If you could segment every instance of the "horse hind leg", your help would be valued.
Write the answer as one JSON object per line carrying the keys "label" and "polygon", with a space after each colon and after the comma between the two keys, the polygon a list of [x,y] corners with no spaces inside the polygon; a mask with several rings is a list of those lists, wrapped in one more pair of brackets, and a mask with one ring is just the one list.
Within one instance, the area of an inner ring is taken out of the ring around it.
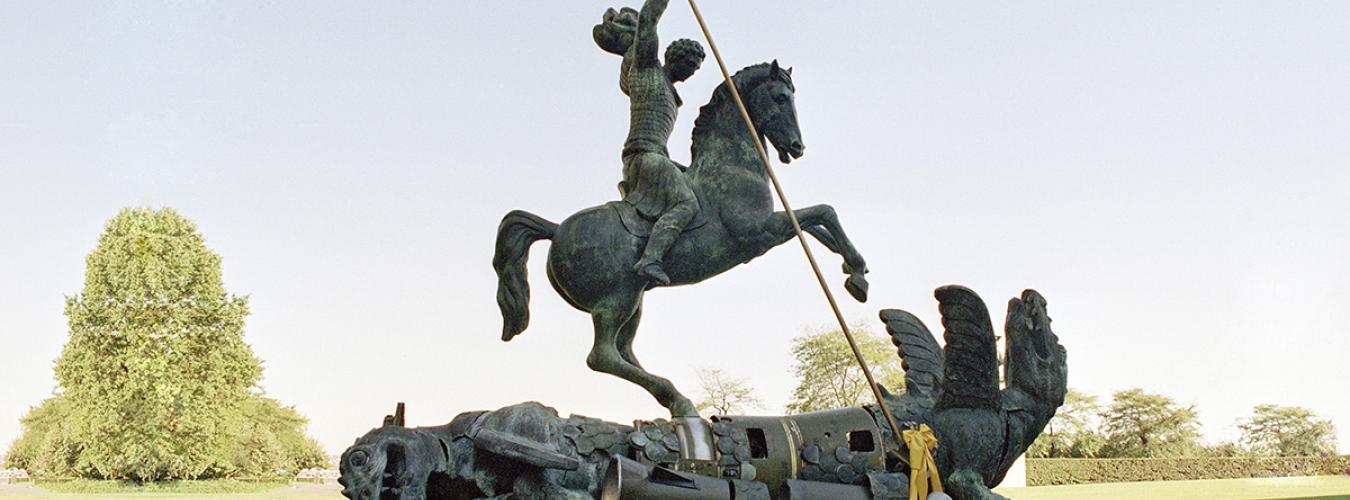
{"label": "horse hind leg", "polygon": [[617,348],[622,358],[630,364],[640,369],[644,369],[639,362],[633,350],[633,344],[642,313],[642,306],[639,298],[639,304],[635,309],[633,314],[620,330],[617,336]]}
{"label": "horse hind leg", "polygon": [[599,306],[592,311],[592,317],[595,330],[595,340],[587,361],[588,366],[593,370],[617,376],[640,386],[652,395],[660,404],[668,409],[673,417],[697,416],[697,410],[690,400],[681,394],[668,379],[651,374],[625,359],[619,348],[619,335],[631,321],[636,329],[635,317],[637,312],[636,303],[625,307],[613,307]]}

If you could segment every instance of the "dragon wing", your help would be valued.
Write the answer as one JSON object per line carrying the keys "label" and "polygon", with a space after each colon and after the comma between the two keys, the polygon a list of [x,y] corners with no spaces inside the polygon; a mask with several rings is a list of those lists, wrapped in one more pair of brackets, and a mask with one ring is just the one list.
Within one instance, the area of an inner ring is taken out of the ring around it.
{"label": "dragon wing", "polygon": [[880,312],[880,318],[886,325],[886,329],[902,360],[902,367],[905,372],[906,395],[914,397],[924,409],[930,409],[941,389],[941,377],[944,360],[942,349],[932,334],[922,321],[909,312],[897,309],[887,309]]}
{"label": "dragon wing", "polygon": [[937,409],[950,408],[995,409],[1000,407],[1000,397],[996,344],[989,314],[983,301],[971,290],[960,286],[950,285],[939,288],[935,293],[945,330],[945,360],[942,390],[937,403]]}

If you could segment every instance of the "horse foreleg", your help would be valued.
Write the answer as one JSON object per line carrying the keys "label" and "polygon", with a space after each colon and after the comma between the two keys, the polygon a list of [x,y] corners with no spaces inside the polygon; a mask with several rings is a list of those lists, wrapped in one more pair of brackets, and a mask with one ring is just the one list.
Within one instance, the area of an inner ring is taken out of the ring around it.
{"label": "horse foreleg", "polygon": [[[649,373],[625,359],[619,348],[619,340],[621,333],[637,314],[636,304],[625,307],[598,307],[592,310],[592,315],[595,332],[595,341],[587,360],[588,366],[593,370],[617,376],[640,386],[652,395],[659,403],[670,411],[672,417],[698,416],[697,410],[691,401],[680,393],[669,380]],[[628,334],[630,342],[633,331]],[[635,321],[632,328],[636,329]]]}
{"label": "horse foreleg", "polygon": [[[838,253],[842,253],[846,251],[831,232],[821,225],[813,226],[804,227],[803,231],[809,234],[833,252]],[[854,274],[853,266],[846,260],[841,267],[844,274]],[[870,272],[864,267],[863,273]]]}
{"label": "horse foreleg", "polygon": [[[843,268],[845,273],[851,276],[845,281],[845,287],[854,298],[861,302],[866,302],[868,286],[865,275],[868,271],[865,260],[852,244],[839,221],[833,206],[822,204],[799,209],[794,211],[799,223],[803,230],[814,237],[828,249],[842,257],[844,261]],[[796,236],[785,212],[776,212],[773,217],[772,226],[780,239],[779,245]]]}

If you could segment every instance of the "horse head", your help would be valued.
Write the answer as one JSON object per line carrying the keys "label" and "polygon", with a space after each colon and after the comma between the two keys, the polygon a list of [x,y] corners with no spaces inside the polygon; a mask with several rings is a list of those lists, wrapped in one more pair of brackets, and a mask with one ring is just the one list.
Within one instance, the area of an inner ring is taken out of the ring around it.
{"label": "horse head", "polygon": [[[776,60],[771,63],[756,64],[737,72],[732,78],[757,131],[771,142],[777,151],[780,161],[787,163],[803,155],[805,149],[798,124],[795,105],[795,91],[791,69],[782,69]],[[704,106],[695,122],[693,150],[696,164],[703,152],[715,157],[712,163],[724,163],[728,150],[723,142],[712,137],[747,137],[742,116],[737,108],[724,82],[715,89],[711,100]],[[758,160],[746,165],[758,169]]]}
{"label": "horse head", "polygon": [[754,85],[745,99],[756,129],[768,139],[777,151],[780,161],[786,164],[803,155],[805,149],[797,119],[795,104],[795,87],[792,81],[792,68],[784,69],[780,68],[778,61],[774,60],[767,69],[767,73],[758,85]]}

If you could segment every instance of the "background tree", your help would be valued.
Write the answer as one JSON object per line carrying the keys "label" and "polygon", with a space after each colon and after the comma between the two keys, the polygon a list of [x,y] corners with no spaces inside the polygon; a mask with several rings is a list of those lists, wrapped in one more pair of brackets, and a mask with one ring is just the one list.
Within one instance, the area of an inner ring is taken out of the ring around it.
{"label": "background tree", "polygon": [[698,377],[704,397],[697,404],[698,410],[703,411],[711,410],[713,414],[722,415],[729,415],[742,414],[749,410],[763,408],[762,402],[753,394],[753,390],[745,380],[728,376],[720,369],[705,369],[698,370]]}
{"label": "background tree", "polygon": [[1243,443],[1250,452],[1262,455],[1285,456],[1328,456],[1336,454],[1334,427],[1330,420],[1319,419],[1311,410],[1302,407],[1261,404],[1253,408],[1252,417],[1239,420],[1238,425],[1243,434]]}
{"label": "background tree", "polygon": [[[798,380],[792,400],[787,406],[788,413],[798,413],[874,403],[872,394],[842,332],[832,329],[793,339],[792,353],[795,360],[794,373]],[[904,375],[897,352],[889,340],[862,328],[853,328],[852,332],[876,380],[892,392],[898,393],[904,389]]]}
{"label": "background tree", "polygon": [[76,458],[76,451],[73,446],[74,440],[71,434],[72,426],[68,417],[70,413],[68,399],[62,394],[57,394],[31,409],[20,421],[22,436],[14,442],[5,457],[5,467],[22,468],[33,472],[40,471],[58,471],[68,469],[68,465]]}
{"label": "background tree", "polygon": [[1147,393],[1138,388],[1115,392],[1111,405],[1101,414],[1106,441],[1099,455],[1105,457],[1171,457],[1195,454],[1200,449],[1199,436],[1199,425],[1194,407],[1182,407],[1166,396]]}
{"label": "background tree", "polygon": [[1027,451],[1027,456],[1041,458],[1094,458],[1105,443],[1105,438],[1098,429],[1098,417],[1101,412],[1096,396],[1080,392],[1071,388],[1067,392],[1064,405],[1059,408],[1054,416]]}
{"label": "background tree", "polygon": [[261,363],[243,340],[244,319],[248,312],[246,298],[229,295],[221,284],[220,257],[209,250],[194,224],[171,210],[126,209],[108,222],[95,250],[86,258],[85,286],[79,295],[67,298],[69,340],[55,366],[59,393],[32,410],[23,420],[24,433],[6,458],[10,465],[84,477],[147,480],[213,477],[323,465],[319,445],[303,435],[304,417],[255,391],[262,374]]}
{"label": "background tree", "polygon": [[1222,457],[1227,457],[1227,458],[1248,456],[1248,453],[1243,448],[1230,441],[1225,441],[1214,445],[1204,446],[1201,451],[1203,456]]}

